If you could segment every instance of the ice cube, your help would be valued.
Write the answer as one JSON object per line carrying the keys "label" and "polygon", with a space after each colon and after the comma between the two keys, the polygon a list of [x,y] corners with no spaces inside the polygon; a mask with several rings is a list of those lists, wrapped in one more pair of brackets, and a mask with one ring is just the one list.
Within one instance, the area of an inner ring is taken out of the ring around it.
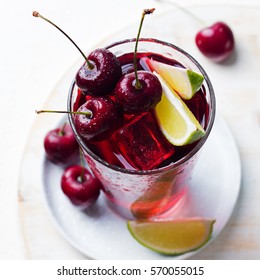
{"label": "ice cube", "polygon": [[114,133],[111,139],[121,155],[124,157],[127,162],[136,169],[141,170],[148,170],[156,168],[169,158],[174,154],[174,146],[169,143],[164,137],[160,130],[153,112],[149,112],[133,118],[130,122],[125,125],[125,126]]}

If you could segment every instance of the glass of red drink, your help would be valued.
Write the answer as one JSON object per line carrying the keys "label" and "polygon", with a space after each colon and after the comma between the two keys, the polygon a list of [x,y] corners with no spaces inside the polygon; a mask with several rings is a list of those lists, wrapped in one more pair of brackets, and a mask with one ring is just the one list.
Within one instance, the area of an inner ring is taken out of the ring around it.
{"label": "glass of red drink", "polygon": [[[161,62],[193,70],[204,76],[204,82],[199,92],[195,94],[193,98],[185,102],[205,130],[205,135],[199,140],[192,144],[179,147],[175,147],[166,140],[160,130],[153,111],[139,114],[124,115],[124,125],[115,132],[106,140],[99,142],[89,142],[85,140],[78,134],[74,124],[74,116],[69,114],[70,123],[90,168],[103,185],[103,191],[109,203],[119,213],[128,217],[147,218],[159,215],[166,212],[178,203],[187,191],[192,171],[201,149],[208,137],[214,122],[215,114],[215,97],[211,83],[205,71],[196,60],[183,50],[171,44],[153,39],[140,39],[137,56],[138,68],[147,70],[141,62],[145,56]],[[133,52],[135,44],[135,38],[110,44],[107,48],[119,58],[123,73],[133,72]],[[68,111],[76,111],[86,98],[73,81],[68,98]],[[113,92],[110,96],[113,100]]]}

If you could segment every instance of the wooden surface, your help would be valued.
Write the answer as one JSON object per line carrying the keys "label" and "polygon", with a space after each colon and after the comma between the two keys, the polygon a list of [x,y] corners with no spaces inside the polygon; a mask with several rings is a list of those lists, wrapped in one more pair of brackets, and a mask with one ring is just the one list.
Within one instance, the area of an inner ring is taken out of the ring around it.
{"label": "wooden surface", "polygon": [[[259,239],[260,229],[260,180],[259,176],[260,158],[260,100],[259,84],[260,62],[260,9],[225,7],[205,7],[195,7],[191,10],[206,22],[212,22],[219,20],[219,16],[231,26],[234,32],[236,41],[236,51],[229,61],[223,64],[215,64],[209,61],[198,52],[194,43],[194,35],[201,26],[199,22],[187,15],[179,11],[173,10],[159,16],[154,16],[147,21],[142,32],[142,37],[153,37],[171,42],[180,46],[193,55],[205,68],[215,88],[218,114],[224,117],[236,139],[242,162],[242,177],[240,194],[234,212],[227,225],[218,237],[207,248],[195,255],[192,259],[260,259],[260,243]],[[38,117],[32,129],[24,154],[19,181],[19,210],[21,229],[20,233],[23,240],[23,247],[26,258],[31,259],[83,259],[88,258],[73,247],[58,230],[48,210],[43,193],[42,176],[43,152],[42,142],[44,135],[57,121],[57,117],[53,116]],[[46,107],[56,104],[60,104],[59,110],[66,104],[66,96],[72,77],[80,64],[76,63],[75,67],[71,68],[58,85],[50,94]],[[101,46],[119,39],[136,36],[136,26],[131,26],[100,43]]]}

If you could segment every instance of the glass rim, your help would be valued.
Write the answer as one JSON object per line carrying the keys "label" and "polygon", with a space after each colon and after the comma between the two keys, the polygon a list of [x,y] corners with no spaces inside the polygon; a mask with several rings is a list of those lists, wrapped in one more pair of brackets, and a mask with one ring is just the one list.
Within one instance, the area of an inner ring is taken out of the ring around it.
{"label": "glass rim", "polygon": [[[81,136],[79,136],[76,130],[73,119],[72,114],[68,114],[68,119],[76,138],[83,149],[93,158],[106,167],[122,173],[128,174],[141,175],[148,175],[155,174],[168,171],[180,166],[184,164],[196,154],[202,147],[206,141],[212,129],[214,123],[216,112],[216,101],[213,87],[209,78],[205,70],[195,58],[179,47],[171,43],[156,39],[152,38],[140,38],[139,41],[142,42],[147,42],[165,45],[178,51],[187,57],[190,61],[194,63],[204,77],[204,80],[208,88],[210,97],[210,108],[211,108],[205,134],[193,148],[190,152],[180,159],[165,166],[158,168],[147,170],[140,170],[128,169],[114,165],[110,164],[101,158],[89,149],[83,140]],[[69,91],[67,102],[68,111],[71,111],[71,104],[72,94],[74,90],[75,85],[75,77],[71,84]],[[127,39],[115,42],[105,47],[107,49],[126,43],[136,42],[136,38],[131,39]]]}

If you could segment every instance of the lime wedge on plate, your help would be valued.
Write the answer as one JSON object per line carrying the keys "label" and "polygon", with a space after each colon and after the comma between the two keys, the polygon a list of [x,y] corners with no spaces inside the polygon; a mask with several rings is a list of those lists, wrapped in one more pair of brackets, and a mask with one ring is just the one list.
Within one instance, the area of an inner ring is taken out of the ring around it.
{"label": "lime wedge on plate", "polygon": [[147,220],[139,221],[138,220],[132,221],[128,221],[128,228],[130,232],[137,241],[146,247],[159,253],[170,255],[177,255],[189,252],[197,249],[204,245],[210,239],[213,229],[214,219],[198,218],[181,218],[183,219],[165,220],[151,221]]}
{"label": "lime wedge on plate", "polygon": [[169,142],[176,146],[180,146],[192,143],[199,139],[205,135],[205,131],[192,113],[187,106],[179,96],[162,77],[158,74],[154,72],[154,73],[159,79],[161,83],[163,91],[162,97],[160,101],[155,108],[156,116],[160,127],[164,135]]}
{"label": "lime wedge on plate", "polygon": [[183,99],[191,99],[201,86],[205,78],[200,74],[188,69],[169,65],[149,59],[146,59],[145,61],[151,69],[160,75]]}

